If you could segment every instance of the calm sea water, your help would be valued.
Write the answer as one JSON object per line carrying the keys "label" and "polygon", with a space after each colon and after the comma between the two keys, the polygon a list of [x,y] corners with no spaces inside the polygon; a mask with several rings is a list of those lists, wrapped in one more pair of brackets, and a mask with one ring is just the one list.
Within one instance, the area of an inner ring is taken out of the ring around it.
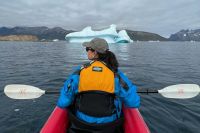
{"label": "calm sea water", "polygon": [[[18,84],[25,84],[35,86],[47,90],[59,90],[67,77],[71,72],[73,67],[79,65],[88,60],[84,48],[79,44],[68,44],[65,42],[0,42],[0,125],[1,133],[35,133],[39,131],[56,105],[58,95],[44,95],[37,99],[31,100],[16,100],[6,97],[3,92],[5,85],[17,83]],[[121,70],[140,88],[144,88],[160,89],[170,85],[184,83],[191,83],[200,84],[200,43],[180,42],[137,42],[139,43],[125,44],[111,44],[110,48],[116,55],[119,61]],[[152,133],[195,133],[200,132],[200,95],[194,98],[185,100],[169,99],[165,98],[158,94],[142,94],[140,111]]]}

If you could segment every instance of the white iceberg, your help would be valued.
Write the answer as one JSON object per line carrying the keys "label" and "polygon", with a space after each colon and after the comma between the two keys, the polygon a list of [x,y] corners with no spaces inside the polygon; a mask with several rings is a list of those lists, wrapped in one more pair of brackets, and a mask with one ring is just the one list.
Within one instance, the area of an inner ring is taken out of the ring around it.
{"label": "white iceberg", "polygon": [[129,43],[134,41],[130,39],[130,38],[125,30],[122,30],[117,33],[116,29],[116,25],[112,24],[108,29],[106,29],[98,31],[93,31],[90,26],[87,27],[82,30],[83,31],[77,32],[73,32],[66,35],[65,38],[68,42],[73,43],[81,43],[89,41],[96,37],[105,39],[108,43]]}

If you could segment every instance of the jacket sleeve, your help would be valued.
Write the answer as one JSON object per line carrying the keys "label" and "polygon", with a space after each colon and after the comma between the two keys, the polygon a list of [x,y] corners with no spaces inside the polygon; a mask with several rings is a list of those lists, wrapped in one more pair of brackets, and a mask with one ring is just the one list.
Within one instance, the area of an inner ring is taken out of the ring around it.
{"label": "jacket sleeve", "polygon": [[119,94],[120,98],[126,107],[137,108],[140,106],[140,97],[137,93],[137,87],[123,74],[120,70],[118,71],[119,77]]}
{"label": "jacket sleeve", "polygon": [[80,75],[76,72],[80,70],[80,67],[77,67],[77,68],[69,77],[65,82],[63,87],[61,89],[59,98],[57,104],[57,106],[61,108],[65,108],[69,106],[71,104],[72,104],[76,93],[78,90],[79,76]]}

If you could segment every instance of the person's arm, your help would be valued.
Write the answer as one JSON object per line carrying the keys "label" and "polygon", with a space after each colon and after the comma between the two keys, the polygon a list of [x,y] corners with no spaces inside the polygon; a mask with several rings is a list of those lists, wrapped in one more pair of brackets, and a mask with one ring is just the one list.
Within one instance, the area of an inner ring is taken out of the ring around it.
{"label": "person's arm", "polygon": [[72,104],[73,100],[74,100],[75,94],[78,89],[79,78],[79,74],[78,72],[80,69],[80,67],[77,67],[77,69],[75,69],[74,74],[73,72],[65,82],[63,87],[61,89],[60,96],[57,103],[57,106],[61,108],[65,108]]}
{"label": "person's arm", "polygon": [[119,95],[120,93],[120,97],[122,101],[126,107],[137,108],[140,106],[140,97],[137,93],[137,87],[126,77],[128,76],[125,76],[120,70],[118,71],[119,77],[120,91]]}

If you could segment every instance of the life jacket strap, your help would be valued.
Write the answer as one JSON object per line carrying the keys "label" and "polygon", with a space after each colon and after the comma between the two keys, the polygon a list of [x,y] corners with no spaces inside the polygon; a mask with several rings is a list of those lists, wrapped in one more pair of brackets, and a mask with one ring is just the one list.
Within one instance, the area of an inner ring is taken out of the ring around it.
{"label": "life jacket strap", "polygon": [[114,73],[114,76],[118,78],[119,78],[120,85],[127,91],[129,90],[128,84],[122,79],[118,73]]}

